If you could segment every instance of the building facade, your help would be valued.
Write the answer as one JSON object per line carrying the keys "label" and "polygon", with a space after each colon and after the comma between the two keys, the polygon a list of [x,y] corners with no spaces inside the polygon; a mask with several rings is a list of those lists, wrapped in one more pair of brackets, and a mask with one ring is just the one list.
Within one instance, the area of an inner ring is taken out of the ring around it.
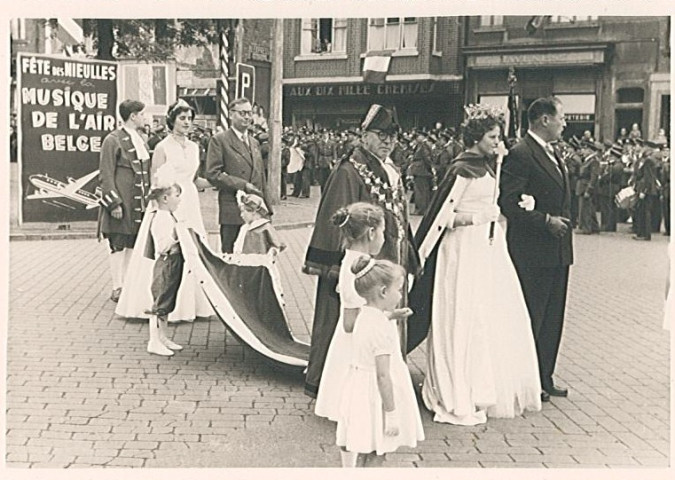
{"label": "building facade", "polygon": [[[177,64],[177,73],[178,97],[184,99],[196,108],[195,123],[203,127],[215,129],[219,121],[219,85],[221,73],[219,44],[202,47],[180,47],[174,52]],[[253,101],[264,109],[265,114],[269,113],[271,87],[271,48],[273,19],[240,19],[235,30],[231,34],[229,38],[230,49],[228,66],[229,70],[228,84],[230,101],[236,96],[236,64],[240,63],[253,67],[255,71]]]}
{"label": "building facade", "polygon": [[589,16],[544,18],[539,25],[528,32],[527,26],[532,17],[518,16],[466,16],[465,43],[462,49],[466,62],[466,102],[483,102],[505,105],[508,92],[507,77],[509,67],[514,67],[518,81],[516,90],[520,98],[522,125],[526,127],[525,110],[531,101],[542,96],[555,95],[563,99],[568,125],[564,133],[565,138],[589,129],[597,140],[614,140],[622,127],[629,129],[635,122],[640,127],[644,138],[654,138],[660,128],[670,130],[670,26],[668,17],[597,17]]}
{"label": "building facade", "polygon": [[[284,22],[283,109],[283,124],[316,128],[336,128],[341,129],[358,126],[370,104],[376,103],[395,108],[403,128],[420,127],[432,127],[439,121],[452,127],[461,121],[463,98],[462,60],[460,55],[461,17],[402,17],[398,18],[321,18],[289,19]],[[365,56],[376,52],[386,52],[391,58],[385,82],[381,84],[366,84],[363,79],[363,67]]]}

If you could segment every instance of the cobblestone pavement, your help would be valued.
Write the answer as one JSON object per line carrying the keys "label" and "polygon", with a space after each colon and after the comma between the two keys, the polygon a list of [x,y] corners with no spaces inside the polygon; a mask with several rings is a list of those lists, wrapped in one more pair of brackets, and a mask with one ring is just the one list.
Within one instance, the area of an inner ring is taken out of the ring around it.
{"label": "cobblestone pavement", "polygon": [[[105,243],[84,239],[10,243],[10,275],[7,378],[6,467],[339,467],[333,424],[313,416],[313,402],[303,394],[302,375],[272,365],[237,344],[215,317],[171,326],[175,340],[187,348],[170,359],[146,354],[147,331],[144,322],[120,319],[113,314]],[[432,423],[431,415],[421,408],[427,438],[415,449],[402,449],[387,456],[386,467],[634,468],[668,466],[670,449],[669,336],[662,328],[662,302],[667,267],[666,238],[655,234],[653,242],[635,242],[625,233],[576,237],[576,262],[571,275],[567,320],[558,368],[558,382],[570,386],[570,397],[545,403],[542,411],[511,420],[490,419],[485,426],[459,427]],[[308,341],[313,309],[315,279],[299,272],[311,228],[305,227],[280,231],[289,247],[280,260],[289,320],[297,336]],[[421,383],[424,354],[423,346],[408,358],[415,385]]]}

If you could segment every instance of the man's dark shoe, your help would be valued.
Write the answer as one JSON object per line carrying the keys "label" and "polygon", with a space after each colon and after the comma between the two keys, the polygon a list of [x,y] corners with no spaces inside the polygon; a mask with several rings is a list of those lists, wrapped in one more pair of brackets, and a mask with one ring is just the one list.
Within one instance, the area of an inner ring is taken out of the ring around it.
{"label": "man's dark shoe", "polygon": [[633,238],[633,240],[644,241],[648,241],[652,239],[644,237],[636,235],[635,235],[631,238]]}
{"label": "man's dark shoe", "polygon": [[550,400],[550,396],[546,391],[542,391],[541,394],[541,402],[549,402]]}
{"label": "man's dark shoe", "polygon": [[113,290],[110,297],[110,300],[116,303],[118,302],[121,295],[121,288],[117,288]]}
{"label": "man's dark shoe", "polygon": [[563,397],[567,397],[568,395],[568,389],[564,388],[559,388],[554,386],[550,386],[548,387],[544,387],[544,391],[550,396]]}

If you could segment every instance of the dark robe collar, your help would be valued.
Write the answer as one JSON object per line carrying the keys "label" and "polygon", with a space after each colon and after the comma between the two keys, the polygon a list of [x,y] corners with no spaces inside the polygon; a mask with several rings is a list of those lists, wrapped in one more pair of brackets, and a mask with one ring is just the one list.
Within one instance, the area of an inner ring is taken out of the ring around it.
{"label": "dark robe collar", "polygon": [[451,164],[449,168],[448,174],[455,176],[459,175],[468,178],[482,178],[487,172],[494,178],[494,159],[490,157],[486,157],[469,151],[465,151],[460,154]]}

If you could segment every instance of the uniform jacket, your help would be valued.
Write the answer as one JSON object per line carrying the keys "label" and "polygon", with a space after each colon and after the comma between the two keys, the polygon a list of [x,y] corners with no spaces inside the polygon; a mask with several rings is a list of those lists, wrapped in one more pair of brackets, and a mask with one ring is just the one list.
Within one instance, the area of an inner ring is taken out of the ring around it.
{"label": "uniform jacket", "polygon": [[[114,233],[133,235],[137,234],[145,211],[146,197],[149,192],[150,178],[150,160],[139,160],[130,135],[126,130],[120,128],[110,133],[102,143],[99,160],[99,177],[102,194],[101,203],[102,207],[99,213],[99,231],[105,234]],[[122,206],[123,216],[119,221],[109,214],[118,206]]]}
{"label": "uniform jacket", "polygon": [[623,170],[623,165],[620,159],[612,159],[612,162],[603,162],[598,179],[598,186],[597,193],[604,197],[609,197],[613,198],[622,188]]}
{"label": "uniform jacket", "polygon": [[412,161],[409,169],[408,174],[415,176],[420,176],[431,177],[433,173],[432,174],[433,161],[431,148],[425,143],[417,145],[414,151]]}
{"label": "uniform jacket", "polygon": [[638,193],[643,193],[646,195],[659,195],[660,185],[658,181],[656,161],[651,155],[649,155],[639,160],[636,167],[635,176],[635,191]]}
{"label": "uniform jacket", "polygon": [[581,196],[587,194],[593,194],[597,192],[598,181],[600,170],[600,162],[596,154],[586,158],[579,168],[579,175],[576,186],[576,195]]}
{"label": "uniform jacket", "polygon": [[318,168],[331,168],[337,159],[337,150],[335,142],[329,139],[330,140],[325,141],[322,139],[317,142],[318,148],[318,159],[317,164]]}
{"label": "uniform jacket", "polygon": [[243,225],[235,195],[237,190],[246,191],[246,184],[250,183],[262,192],[268,209],[271,209],[265,180],[264,167],[259,145],[253,137],[249,136],[250,151],[243,141],[239,139],[231,127],[229,130],[214,135],[209,142],[206,161],[206,176],[210,183],[219,189],[218,201],[219,205],[219,223],[223,225]]}
{"label": "uniform jacket", "polygon": [[[549,231],[546,225],[546,214],[571,218],[570,209],[571,204],[569,180],[564,164],[562,174],[554,164],[540,145],[528,134],[513,148],[504,160],[501,177],[499,204],[502,212],[508,219],[507,238],[509,251],[513,260],[517,265],[546,267],[571,265],[573,261],[572,234],[571,227],[563,238],[556,238]],[[528,212],[519,206],[521,194],[528,194],[535,198],[536,205],[534,210]]]}

